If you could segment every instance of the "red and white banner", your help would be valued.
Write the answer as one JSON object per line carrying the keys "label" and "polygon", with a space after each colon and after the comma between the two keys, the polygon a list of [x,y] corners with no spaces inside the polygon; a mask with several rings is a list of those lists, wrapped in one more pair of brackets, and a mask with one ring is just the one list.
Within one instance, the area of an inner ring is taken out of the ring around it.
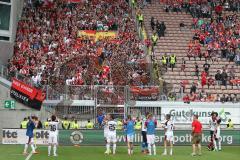
{"label": "red and white banner", "polygon": [[19,91],[30,97],[30,99],[32,99],[37,95],[38,91],[38,90],[33,87],[30,86],[14,78],[13,79],[12,84],[12,88],[14,88],[14,89]]}

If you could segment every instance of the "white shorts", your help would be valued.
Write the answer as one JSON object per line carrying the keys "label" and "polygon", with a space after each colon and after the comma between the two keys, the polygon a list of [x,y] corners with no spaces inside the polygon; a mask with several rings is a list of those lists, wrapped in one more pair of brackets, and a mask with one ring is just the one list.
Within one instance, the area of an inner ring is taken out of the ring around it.
{"label": "white shorts", "polygon": [[215,138],[219,139],[221,137],[220,134],[220,130],[218,130],[216,134],[215,132]]}
{"label": "white shorts", "polygon": [[48,143],[51,144],[58,144],[58,135],[49,135]]}
{"label": "white shorts", "polygon": [[107,143],[116,143],[117,141],[116,135],[111,135],[111,134],[107,136]]}
{"label": "white shorts", "polygon": [[150,144],[154,144],[155,142],[155,135],[154,134],[152,135],[148,135],[147,133],[147,143]]}
{"label": "white shorts", "polygon": [[133,142],[134,138],[134,135],[127,135],[127,142]]}
{"label": "white shorts", "polygon": [[165,135],[165,140],[173,142],[174,137],[173,132],[166,132]]}
{"label": "white shorts", "polygon": [[108,133],[107,131],[104,131],[104,138],[107,139]]}
{"label": "white shorts", "polygon": [[33,137],[26,136],[26,144],[33,144],[34,142],[34,141]]}

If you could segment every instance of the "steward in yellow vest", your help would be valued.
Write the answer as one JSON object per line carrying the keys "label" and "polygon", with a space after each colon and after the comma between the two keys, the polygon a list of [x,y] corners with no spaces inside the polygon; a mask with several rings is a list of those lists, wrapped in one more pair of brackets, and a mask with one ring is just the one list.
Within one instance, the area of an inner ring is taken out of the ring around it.
{"label": "steward in yellow vest", "polygon": [[170,64],[175,64],[176,62],[176,56],[175,55],[171,55],[170,58]]}
{"label": "steward in yellow vest", "polygon": [[49,119],[46,119],[48,120],[44,122],[44,127],[46,130],[49,126]]}
{"label": "steward in yellow vest", "polygon": [[133,8],[136,8],[136,4],[135,0],[131,0],[131,4]]}
{"label": "steward in yellow vest", "polygon": [[167,64],[167,58],[164,54],[162,57],[162,64],[165,65]]}
{"label": "steward in yellow vest", "polygon": [[75,120],[71,122],[70,125],[70,129],[79,129],[80,128],[78,123],[77,120]]}
{"label": "steward in yellow vest", "polygon": [[232,123],[231,119],[229,119],[227,125],[227,129],[233,129],[234,127],[233,123]]}
{"label": "steward in yellow vest", "polygon": [[94,124],[92,122],[91,123],[89,119],[88,122],[86,126],[87,129],[93,129],[94,128]]}
{"label": "steward in yellow vest", "polygon": [[141,120],[137,117],[137,122],[136,120],[135,128],[136,130],[140,130],[142,126],[142,124]]}
{"label": "steward in yellow vest", "polygon": [[158,39],[158,37],[156,33],[154,33],[151,38],[153,46],[156,46]]}
{"label": "steward in yellow vest", "polygon": [[70,123],[67,119],[66,116],[63,122],[62,120],[62,128],[66,130],[69,129],[70,125]]}
{"label": "steward in yellow vest", "polygon": [[24,119],[21,123],[20,128],[22,129],[26,129],[27,127],[28,120],[29,119],[25,118]]}
{"label": "steward in yellow vest", "polygon": [[140,11],[139,14],[137,16],[138,21],[141,28],[143,27],[143,22],[144,18],[142,13]]}
{"label": "steward in yellow vest", "polygon": [[117,122],[117,127],[116,128],[117,130],[121,130],[123,128],[123,124],[121,120],[119,119]]}
{"label": "steward in yellow vest", "polygon": [[176,61],[176,56],[175,55],[171,55],[170,58],[170,65],[172,69],[172,72],[174,67],[175,67]]}

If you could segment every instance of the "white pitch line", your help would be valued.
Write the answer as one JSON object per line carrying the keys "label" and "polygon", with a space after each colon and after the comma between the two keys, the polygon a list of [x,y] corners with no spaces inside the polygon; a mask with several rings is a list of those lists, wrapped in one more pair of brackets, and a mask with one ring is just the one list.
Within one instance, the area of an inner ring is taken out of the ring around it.
{"label": "white pitch line", "polygon": [[[30,160],[30,159],[33,154],[32,150],[31,152],[27,157],[25,160]],[[36,147],[35,149],[37,149]]]}

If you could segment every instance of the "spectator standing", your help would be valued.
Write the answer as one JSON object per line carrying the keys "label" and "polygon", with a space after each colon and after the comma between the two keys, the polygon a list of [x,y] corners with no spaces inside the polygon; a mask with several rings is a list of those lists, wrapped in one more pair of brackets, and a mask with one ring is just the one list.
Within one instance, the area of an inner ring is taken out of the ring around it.
{"label": "spectator standing", "polygon": [[203,66],[204,67],[204,71],[208,74],[209,73],[210,65],[207,60]]}
{"label": "spectator standing", "polygon": [[219,85],[221,85],[222,77],[222,76],[219,69],[215,75],[216,84]]}
{"label": "spectator standing", "polygon": [[207,74],[204,70],[201,74],[201,81],[202,89],[207,83]]}
{"label": "spectator standing", "polygon": [[181,71],[182,72],[184,72],[186,74],[184,71],[185,71],[186,64],[186,60],[185,62],[184,58],[182,58]]}
{"label": "spectator standing", "polygon": [[161,22],[161,24],[157,26],[157,30],[159,38],[160,37],[164,37],[165,35],[166,26],[165,26],[164,22]]}
{"label": "spectator standing", "polygon": [[156,30],[155,29],[155,24],[154,17],[151,17],[151,19],[150,23],[152,31]]}
{"label": "spectator standing", "polygon": [[198,77],[198,81],[199,79],[199,67],[197,63],[195,61],[195,76],[197,76]]}
{"label": "spectator standing", "polygon": [[227,86],[228,74],[227,74],[225,69],[223,69],[223,71],[221,75],[222,81],[222,85],[224,85],[227,89]]}
{"label": "spectator standing", "polygon": [[193,82],[191,87],[190,90],[190,94],[194,93],[195,95],[197,88],[197,87],[195,83]]}

